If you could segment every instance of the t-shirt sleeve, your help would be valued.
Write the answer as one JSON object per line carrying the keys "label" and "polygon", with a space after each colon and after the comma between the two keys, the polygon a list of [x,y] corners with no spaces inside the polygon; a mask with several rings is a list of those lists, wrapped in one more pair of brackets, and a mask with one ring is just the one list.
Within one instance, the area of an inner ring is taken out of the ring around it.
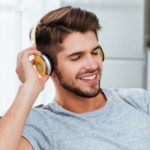
{"label": "t-shirt sleeve", "polygon": [[24,128],[22,136],[27,139],[32,146],[34,150],[41,150],[46,149],[51,150],[52,148],[52,144],[50,131],[46,124],[46,122],[43,117],[44,116],[40,113],[41,112],[35,109],[32,109],[34,110],[30,110],[32,111],[30,112],[25,125]]}
{"label": "t-shirt sleeve", "polygon": [[150,94],[146,90],[138,88],[135,88],[131,89],[122,89],[118,90],[118,94],[123,100],[131,105],[137,109],[149,115],[150,115]]}

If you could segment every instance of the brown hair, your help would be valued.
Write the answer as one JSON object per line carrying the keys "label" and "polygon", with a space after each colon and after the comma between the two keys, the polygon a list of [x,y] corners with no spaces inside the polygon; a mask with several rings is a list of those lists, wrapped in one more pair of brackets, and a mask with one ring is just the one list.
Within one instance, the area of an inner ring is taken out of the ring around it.
{"label": "brown hair", "polygon": [[67,35],[74,31],[82,32],[83,33],[87,31],[93,31],[98,39],[97,32],[100,28],[99,21],[95,14],[91,12],[77,8],[72,7],[70,6],[66,6],[68,7],[64,7],[51,11],[44,16],[42,17],[37,26],[35,32],[35,36],[36,46],[38,50],[48,55],[53,59],[54,63],[56,63],[56,54],[64,48],[61,46],[61,44]]}

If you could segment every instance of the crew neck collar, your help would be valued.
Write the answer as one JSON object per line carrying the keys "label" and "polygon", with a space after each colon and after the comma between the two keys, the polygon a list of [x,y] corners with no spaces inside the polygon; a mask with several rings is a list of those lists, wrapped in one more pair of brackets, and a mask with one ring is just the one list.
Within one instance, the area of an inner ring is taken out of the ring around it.
{"label": "crew neck collar", "polygon": [[70,115],[78,116],[79,118],[79,116],[82,117],[87,117],[101,115],[105,113],[110,110],[110,108],[112,104],[112,95],[110,91],[111,90],[106,89],[102,89],[102,93],[103,92],[105,96],[107,101],[106,100],[106,104],[102,107],[96,110],[88,112],[78,113],[73,112],[64,108],[59,104],[55,101],[57,100],[55,100],[51,103],[50,103],[48,107],[50,107],[51,110],[58,113],[62,113],[65,114],[63,113]]}

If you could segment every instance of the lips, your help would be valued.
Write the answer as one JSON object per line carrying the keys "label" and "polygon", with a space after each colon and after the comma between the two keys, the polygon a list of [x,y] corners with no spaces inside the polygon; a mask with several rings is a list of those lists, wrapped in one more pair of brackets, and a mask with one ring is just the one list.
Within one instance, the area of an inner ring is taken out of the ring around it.
{"label": "lips", "polygon": [[93,74],[95,75],[90,75],[82,77],[79,79],[86,80],[95,80],[97,76],[97,74]]}
{"label": "lips", "polygon": [[86,84],[90,85],[94,85],[98,83],[98,73],[90,73],[92,74],[88,74],[82,75],[83,76],[79,77],[80,81]]}

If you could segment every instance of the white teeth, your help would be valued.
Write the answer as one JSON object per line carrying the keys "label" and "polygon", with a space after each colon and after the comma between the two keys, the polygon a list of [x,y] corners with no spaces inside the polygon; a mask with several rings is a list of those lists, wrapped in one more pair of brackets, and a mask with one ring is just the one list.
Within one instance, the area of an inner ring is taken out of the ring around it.
{"label": "white teeth", "polygon": [[96,78],[96,75],[91,75],[93,76],[88,76],[81,78],[84,80],[92,80]]}

